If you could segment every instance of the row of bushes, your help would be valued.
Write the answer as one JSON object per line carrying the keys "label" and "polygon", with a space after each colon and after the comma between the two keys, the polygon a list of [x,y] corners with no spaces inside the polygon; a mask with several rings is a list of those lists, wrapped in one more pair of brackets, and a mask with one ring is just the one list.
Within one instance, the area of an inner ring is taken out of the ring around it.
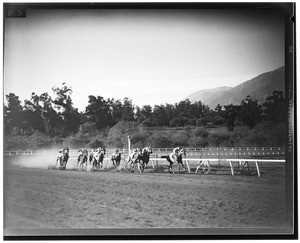
{"label": "row of bushes", "polygon": [[4,150],[45,149],[59,148],[63,146],[68,146],[71,148],[94,148],[102,146],[110,148],[127,148],[128,144],[127,137],[130,136],[132,147],[142,147],[149,146],[159,148],[169,148],[179,146],[199,148],[200,147],[234,147],[247,146],[251,147],[258,146],[285,146],[286,130],[284,123],[275,124],[271,122],[258,123],[253,129],[243,126],[236,126],[234,130],[229,132],[226,127],[208,128],[195,128],[187,127],[182,130],[148,130],[133,122],[128,122],[122,121],[113,127],[100,132],[92,132],[81,130],[77,133],[66,138],[54,137],[48,137],[47,135],[37,132],[30,136],[15,136],[11,135],[3,137],[5,141],[4,146]]}

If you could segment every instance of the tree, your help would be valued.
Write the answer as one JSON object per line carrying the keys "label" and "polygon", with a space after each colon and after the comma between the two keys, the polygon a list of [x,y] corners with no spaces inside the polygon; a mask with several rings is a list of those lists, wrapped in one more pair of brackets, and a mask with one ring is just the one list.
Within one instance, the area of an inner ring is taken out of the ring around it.
{"label": "tree", "polygon": [[120,100],[108,99],[107,102],[107,104],[109,107],[112,120],[112,125],[114,125],[118,123],[118,122],[122,120],[123,109],[123,105],[121,101]]}
{"label": "tree", "polygon": [[17,96],[13,93],[9,93],[9,95],[6,95],[7,104],[4,108],[4,124],[5,132],[8,133],[18,133],[25,127],[23,121],[24,123],[24,117],[23,108],[21,105],[21,101],[20,101],[18,96]]}
{"label": "tree", "polygon": [[108,102],[104,100],[104,98],[100,96],[95,97],[95,96],[90,95],[89,98],[89,104],[86,108],[85,115],[86,115],[89,122],[94,122],[99,130],[111,125],[114,123],[113,118],[110,111],[110,107]]}
{"label": "tree", "polygon": [[222,107],[219,103],[215,108],[215,111],[219,114],[223,113],[222,112]]}
{"label": "tree", "polygon": [[72,108],[72,104],[73,105],[71,97],[72,91],[71,87],[66,86],[66,84],[64,83],[62,83],[62,88],[54,87],[52,89],[53,91],[56,95],[57,96],[53,102],[58,110],[63,112]]}
{"label": "tree", "polygon": [[152,117],[153,125],[156,126],[169,126],[170,120],[164,106],[162,105],[155,105],[153,110]]}
{"label": "tree", "polygon": [[25,100],[24,111],[25,120],[27,121],[29,127],[30,127],[35,131],[39,131],[43,133],[46,131],[44,120],[42,114],[42,108],[40,102],[40,97],[36,94],[33,92],[31,95],[31,96],[30,100]]}
{"label": "tree", "polygon": [[151,118],[152,112],[152,107],[149,105],[144,105],[142,108],[136,107],[136,121],[140,124],[144,124],[145,121],[147,121],[146,123],[147,125],[151,125],[147,123]]}
{"label": "tree", "polygon": [[225,118],[227,129],[228,127],[228,131],[233,131],[233,129],[235,125],[235,121],[237,117],[239,114],[240,110],[240,106],[231,104],[230,105],[224,106],[224,110],[225,109],[223,113],[223,117]]}
{"label": "tree", "polygon": [[171,120],[169,124],[170,124],[171,127],[181,127],[186,126],[190,124],[190,120],[188,118],[181,116],[177,117],[176,117]]}
{"label": "tree", "polygon": [[61,135],[63,132],[63,120],[55,110],[53,106],[53,102],[52,98],[47,94],[49,93],[44,93],[40,95],[39,99],[41,103],[41,114],[43,118],[44,122],[45,128],[46,133],[50,135]]}
{"label": "tree", "polygon": [[73,107],[73,103],[71,97],[72,91],[71,87],[69,87],[64,83],[61,84],[64,85],[60,88],[56,87],[53,87],[52,89],[56,95],[56,97],[54,101],[54,103],[59,112],[58,114],[61,116],[63,122],[64,134],[67,135],[77,132],[80,126],[80,115],[77,108],[76,109]]}
{"label": "tree", "polygon": [[193,118],[195,110],[192,108],[194,108],[188,98],[185,100],[175,104],[175,112],[174,112],[176,117],[182,116],[181,117]]}
{"label": "tree", "polygon": [[240,108],[239,116],[243,123],[251,129],[259,122],[261,121],[262,108],[261,105],[258,104],[258,100],[254,99],[253,99],[248,95],[245,100],[242,100]]}
{"label": "tree", "polygon": [[266,102],[263,105],[264,111],[264,115],[266,120],[274,121],[276,123],[282,122],[286,122],[287,113],[286,112],[286,99],[285,99],[282,91],[274,91],[272,94],[272,96],[266,98]]}
{"label": "tree", "polygon": [[130,99],[126,97],[126,98],[123,99],[123,107],[122,116],[122,120],[127,121],[134,121],[134,107],[132,103],[132,99],[131,101]]}
{"label": "tree", "polygon": [[111,147],[122,148],[127,146],[127,141],[128,136],[132,136],[135,133],[139,132],[140,130],[137,123],[130,121],[120,121],[114,126],[110,128],[107,138],[107,142]]}

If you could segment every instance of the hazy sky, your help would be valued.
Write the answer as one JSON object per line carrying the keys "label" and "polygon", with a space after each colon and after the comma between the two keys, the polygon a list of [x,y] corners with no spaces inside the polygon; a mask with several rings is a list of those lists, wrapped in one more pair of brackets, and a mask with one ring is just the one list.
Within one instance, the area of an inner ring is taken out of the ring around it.
{"label": "hazy sky", "polygon": [[47,92],[53,97],[52,86],[60,86],[64,82],[73,89],[72,99],[76,108],[83,111],[88,104],[88,96],[92,95],[118,99],[130,98],[135,105],[175,103],[198,90],[223,86],[234,86],[260,74],[284,66],[284,16],[265,9],[259,10],[229,10],[222,9],[218,10],[27,10],[27,18],[5,19],[4,76],[4,93],[14,92],[22,101],[30,98],[32,92],[39,94]]}

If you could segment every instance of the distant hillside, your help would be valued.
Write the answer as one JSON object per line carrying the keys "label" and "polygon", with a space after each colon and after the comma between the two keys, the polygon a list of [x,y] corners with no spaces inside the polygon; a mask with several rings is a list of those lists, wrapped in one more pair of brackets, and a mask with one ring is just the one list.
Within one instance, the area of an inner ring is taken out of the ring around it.
{"label": "distant hillside", "polygon": [[261,102],[264,102],[266,97],[270,96],[274,90],[278,90],[285,91],[285,67],[281,67],[273,71],[264,73],[256,77],[237,86],[232,88],[228,87],[220,87],[212,89],[200,90],[187,96],[186,99],[188,99],[192,102],[199,101],[207,105],[213,110],[217,104],[226,105],[231,104],[238,104],[249,95],[253,98],[257,99]]}

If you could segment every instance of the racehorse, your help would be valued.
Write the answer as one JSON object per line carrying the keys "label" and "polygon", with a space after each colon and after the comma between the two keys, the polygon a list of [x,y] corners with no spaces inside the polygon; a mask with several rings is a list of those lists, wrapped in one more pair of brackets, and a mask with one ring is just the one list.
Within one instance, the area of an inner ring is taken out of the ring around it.
{"label": "racehorse", "polygon": [[103,148],[99,147],[99,148],[93,151],[92,152],[89,157],[90,166],[91,165],[93,166],[91,167],[98,169],[102,168],[103,164],[104,157],[106,152],[105,148]]}
{"label": "racehorse", "polygon": [[141,153],[140,159],[142,162],[142,171],[144,171],[144,170],[147,166],[147,165],[150,160],[150,154],[154,153],[153,152],[153,151],[151,147],[147,147],[143,148],[143,149]]}
{"label": "racehorse", "polygon": [[244,168],[245,169],[246,167],[247,171],[247,174],[251,175],[250,174],[250,170],[249,163],[246,161],[242,161],[244,160],[238,162],[238,164],[239,168],[241,172],[241,174],[245,174]]}
{"label": "racehorse", "polygon": [[142,173],[141,168],[140,169],[141,165],[140,163],[142,152],[142,150],[138,148],[137,147],[134,151],[134,153],[128,157],[128,159],[124,168],[125,170],[130,164],[131,168],[132,169],[135,163],[136,165],[137,163],[138,167],[139,173]]}
{"label": "racehorse", "polygon": [[180,171],[180,163],[184,169],[184,171],[186,170],[184,165],[183,164],[182,156],[185,155],[186,155],[186,150],[185,148],[181,148],[177,147],[178,148],[173,149],[173,153],[170,154],[166,156],[161,156],[161,158],[166,158],[169,163],[169,173],[174,173],[173,169],[172,167],[174,162],[177,162],[179,167],[178,166],[178,171]]}
{"label": "racehorse", "polygon": [[184,148],[180,148],[180,149],[177,154],[177,159],[176,157],[178,164],[178,172],[180,172],[180,164],[181,164],[184,170],[185,173],[186,169],[184,165],[183,164],[183,155],[186,155],[186,149]]}
{"label": "racehorse", "polygon": [[115,166],[115,167],[120,165],[121,158],[121,154],[122,154],[120,150],[116,150],[116,152],[112,154],[111,159],[112,164]]}
{"label": "racehorse", "polygon": [[69,158],[69,149],[68,147],[64,147],[63,149],[59,151],[60,155],[57,157],[56,164],[59,162],[60,166],[60,169],[64,170],[66,167],[67,162]]}
{"label": "racehorse", "polygon": [[81,149],[77,151],[81,153],[79,154],[77,162],[77,168],[79,165],[82,169],[85,162],[86,166],[87,166],[88,156],[88,151],[85,149]]}

